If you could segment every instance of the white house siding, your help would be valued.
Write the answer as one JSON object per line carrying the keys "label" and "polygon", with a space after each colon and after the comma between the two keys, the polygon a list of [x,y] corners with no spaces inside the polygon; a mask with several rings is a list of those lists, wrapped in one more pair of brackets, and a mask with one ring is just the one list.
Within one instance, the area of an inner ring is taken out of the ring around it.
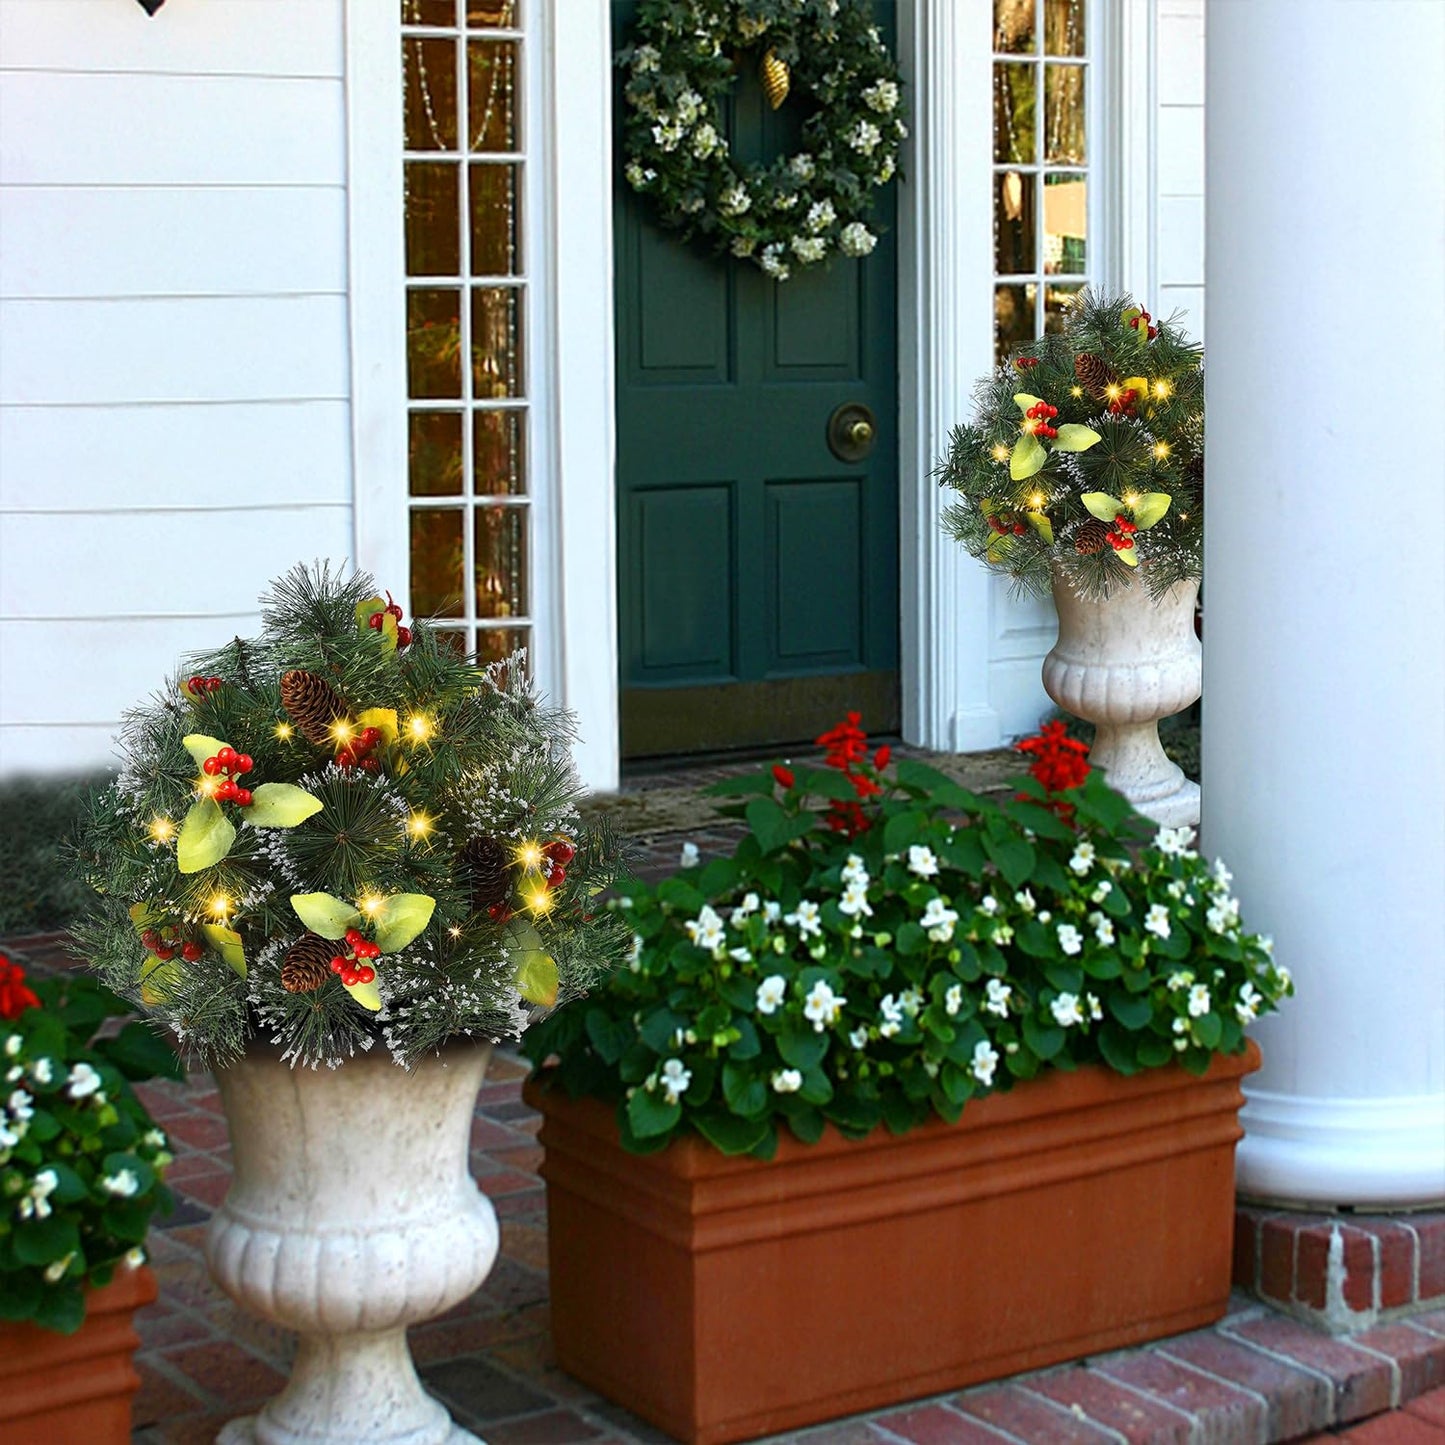
{"label": "white house siding", "polygon": [[153,20],[132,0],[0,0],[0,773],[67,771],[104,764],[121,711],[160,683],[180,654],[255,629],[255,600],[268,579],[297,559],[354,555],[347,301],[346,154],[342,0],[170,0]]}
{"label": "white house siding", "polygon": [[1204,0],[1158,0],[1156,47],[1156,175],[1157,191],[1155,271],[1159,314],[1185,311],[1184,328],[1197,340],[1204,341],[1204,109],[1205,31]]}

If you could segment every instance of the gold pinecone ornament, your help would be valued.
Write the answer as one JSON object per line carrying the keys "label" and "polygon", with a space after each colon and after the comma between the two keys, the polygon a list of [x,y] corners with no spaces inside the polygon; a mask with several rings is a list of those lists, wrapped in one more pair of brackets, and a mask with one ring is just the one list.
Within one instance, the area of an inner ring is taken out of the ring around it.
{"label": "gold pinecone ornament", "polygon": [[1080,555],[1091,555],[1096,554],[1104,549],[1110,529],[1107,523],[1091,518],[1082,523],[1074,534],[1074,544],[1076,552]]}
{"label": "gold pinecone ornament", "polygon": [[759,63],[759,75],[766,99],[773,110],[779,109],[789,94],[791,81],[789,66],[777,56],[776,51],[769,47]]}
{"label": "gold pinecone ornament", "polygon": [[304,670],[294,669],[283,674],[280,683],[280,695],[284,709],[307,740],[319,747],[334,747],[337,741],[333,732],[334,723],[349,718],[349,710],[341,697],[324,679]]}
{"label": "gold pinecone ornament", "polygon": [[1105,361],[1095,354],[1085,352],[1076,355],[1074,367],[1076,379],[1088,395],[1097,402],[1106,400],[1108,387],[1117,383],[1118,378]]}
{"label": "gold pinecone ornament", "polygon": [[507,851],[499,841],[489,836],[471,838],[457,855],[458,870],[470,878],[472,889],[472,906],[474,911],[480,912],[494,906],[506,904],[513,892]]}
{"label": "gold pinecone ornament", "polygon": [[331,975],[330,961],[337,953],[337,945],[308,930],[288,951],[281,967],[282,986],[292,994],[318,991]]}

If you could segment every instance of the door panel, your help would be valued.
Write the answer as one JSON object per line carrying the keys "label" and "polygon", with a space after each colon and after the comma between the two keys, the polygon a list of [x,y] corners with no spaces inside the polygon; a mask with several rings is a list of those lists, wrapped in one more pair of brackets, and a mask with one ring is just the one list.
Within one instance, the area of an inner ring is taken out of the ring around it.
{"label": "door panel", "polygon": [[[874,219],[885,230],[872,256],[799,272],[779,286],[749,263],[712,256],[659,230],[619,176],[616,193],[617,437],[622,746],[624,757],[801,741],[817,735],[849,707],[861,709],[871,730],[896,728],[898,721],[898,475],[894,187],[882,189]],[[755,158],[796,150],[806,97],[794,97],[776,114],[767,107],[752,66],[743,65],[728,112],[734,153]],[[862,461],[841,461],[828,446],[828,418],[846,402],[868,406],[875,419],[875,445]],[[615,43],[624,41],[634,7],[620,1],[613,6]],[[892,29],[892,5],[874,5],[886,32]]]}

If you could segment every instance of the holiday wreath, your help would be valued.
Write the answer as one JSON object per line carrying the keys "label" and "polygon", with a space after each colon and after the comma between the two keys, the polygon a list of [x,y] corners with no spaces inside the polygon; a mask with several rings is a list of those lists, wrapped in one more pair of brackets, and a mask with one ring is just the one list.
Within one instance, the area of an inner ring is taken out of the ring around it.
{"label": "holiday wreath", "polygon": [[[793,268],[816,265],[838,254],[857,258],[872,252],[878,237],[868,224],[875,190],[897,173],[899,149],[908,132],[900,111],[900,73],[870,16],[867,0],[642,0],[632,42],[619,53],[618,62],[626,71],[625,177],[633,189],[651,198],[662,225],[754,263],[777,281],[787,280]],[[764,166],[742,162],[731,154],[723,120],[725,102],[742,65],[758,63],[767,100],[777,108],[795,85],[808,93],[814,108],[802,124],[802,150]]]}

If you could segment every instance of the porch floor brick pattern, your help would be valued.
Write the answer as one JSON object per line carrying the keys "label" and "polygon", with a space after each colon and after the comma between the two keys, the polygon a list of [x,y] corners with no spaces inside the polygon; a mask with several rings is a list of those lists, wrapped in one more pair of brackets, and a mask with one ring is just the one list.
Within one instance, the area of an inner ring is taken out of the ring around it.
{"label": "porch floor brick pattern", "polygon": [[[1276,1442],[1342,1440],[1355,1445],[1445,1445],[1445,1214],[1386,1217],[1291,1215],[1242,1207],[1238,1217],[1231,1310],[1218,1325],[1146,1345],[772,1438],[790,1445],[1272,1445]],[[502,1248],[494,1270],[477,1294],[409,1334],[418,1372],[461,1423],[495,1445],[666,1445],[668,1437],[564,1374],[553,1361],[549,1333],[545,1198],[536,1114],[519,1097],[526,1066],[513,1052],[497,1052],[479,1097],[472,1133],[471,1167],[499,1214]],[[282,1387],[295,1346],[291,1336],[239,1311],[209,1278],[202,1253],[206,1222],[229,1186],[230,1152],[219,1095],[209,1075],[192,1074],[184,1084],[144,1084],[137,1090],[174,1142],[175,1160],[168,1173],[178,1206],[148,1237],[160,1298],[138,1315],[140,1392],[135,1396],[133,1445],[210,1445],[224,1421],[255,1410]],[[655,878],[676,867],[682,841],[694,841],[704,858],[731,847],[737,833],[702,811],[682,821],[674,808],[666,826],[642,834],[636,871]],[[68,966],[62,936],[48,935],[0,943],[11,957],[40,973]],[[638,790],[695,788],[739,767],[645,779]],[[1347,1334],[1331,1336],[1316,1327],[1332,1299],[1327,1286],[1348,1306]]]}

